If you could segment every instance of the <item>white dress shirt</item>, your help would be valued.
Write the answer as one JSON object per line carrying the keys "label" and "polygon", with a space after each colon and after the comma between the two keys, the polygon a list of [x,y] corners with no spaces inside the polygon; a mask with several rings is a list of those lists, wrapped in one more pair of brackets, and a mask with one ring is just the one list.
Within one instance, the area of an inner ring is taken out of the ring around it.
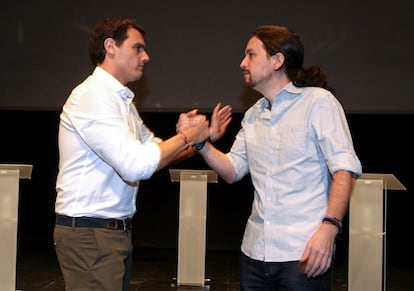
{"label": "white dress shirt", "polygon": [[250,172],[254,190],[254,197],[251,214],[248,220],[241,248],[244,253],[253,259],[277,262],[300,260],[309,239],[319,226],[323,217],[326,213],[331,178],[337,170],[348,170],[358,175],[362,174],[361,164],[355,152],[344,112],[339,102],[329,91],[315,87],[299,88],[290,83],[275,97],[270,111],[267,99],[262,98],[247,111],[242,121],[242,126],[228,155],[233,166],[238,180]]}
{"label": "white dress shirt", "polygon": [[58,141],[59,147],[59,171],[56,184],[57,195],[55,209],[56,213],[75,217],[82,216],[109,218],[123,218],[132,217],[136,211],[136,198],[139,181],[150,178],[155,171],[160,159],[160,150],[157,144],[162,140],[154,136],[153,132],[146,127],[132,102],[134,95],[132,91],[120,83],[111,75],[97,66],[93,73],[72,91],[64,106],[60,118]]}

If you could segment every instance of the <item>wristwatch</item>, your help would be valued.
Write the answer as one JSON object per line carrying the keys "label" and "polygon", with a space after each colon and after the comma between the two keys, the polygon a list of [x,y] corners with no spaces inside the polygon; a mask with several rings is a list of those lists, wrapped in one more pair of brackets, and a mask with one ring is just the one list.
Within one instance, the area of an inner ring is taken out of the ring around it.
{"label": "wristwatch", "polygon": [[206,142],[207,141],[205,141],[198,143],[193,145],[193,146],[197,151],[201,150],[204,146]]}

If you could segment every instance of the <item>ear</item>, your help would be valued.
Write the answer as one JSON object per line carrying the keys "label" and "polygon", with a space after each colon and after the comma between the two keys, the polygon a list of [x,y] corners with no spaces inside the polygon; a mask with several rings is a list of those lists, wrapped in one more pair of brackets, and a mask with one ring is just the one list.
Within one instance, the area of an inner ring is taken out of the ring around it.
{"label": "ear", "polygon": [[111,55],[113,55],[115,52],[115,48],[116,44],[114,40],[115,39],[110,38],[106,38],[104,42],[104,47],[107,53]]}
{"label": "ear", "polygon": [[271,58],[273,62],[273,68],[275,71],[279,69],[283,66],[285,61],[285,58],[283,54],[284,53],[278,52],[277,53],[271,56]]}

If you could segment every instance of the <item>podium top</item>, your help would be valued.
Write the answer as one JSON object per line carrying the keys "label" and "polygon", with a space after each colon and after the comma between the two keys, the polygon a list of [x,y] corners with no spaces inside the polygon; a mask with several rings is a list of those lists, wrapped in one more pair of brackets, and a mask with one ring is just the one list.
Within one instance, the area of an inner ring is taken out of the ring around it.
{"label": "podium top", "polygon": [[405,186],[392,174],[388,174],[370,173],[363,173],[361,177],[359,177],[359,179],[370,180],[383,180],[385,185],[386,190],[387,189],[394,190],[406,190]]}
{"label": "podium top", "polygon": [[31,177],[32,170],[33,166],[32,165],[20,164],[0,164],[0,174],[8,173],[6,172],[9,170],[18,170],[19,172],[19,177],[22,179],[30,179]]}
{"label": "podium top", "polygon": [[191,176],[189,175],[196,177],[202,175],[206,175],[207,177],[207,182],[212,183],[217,183],[218,181],[218,177],[216,172],[212,170],[196,170],[176,169],[170,169],[169,171],[170,173],[172,183],[173,182],[177,182],[181,181],[181,174],[186,175]]}

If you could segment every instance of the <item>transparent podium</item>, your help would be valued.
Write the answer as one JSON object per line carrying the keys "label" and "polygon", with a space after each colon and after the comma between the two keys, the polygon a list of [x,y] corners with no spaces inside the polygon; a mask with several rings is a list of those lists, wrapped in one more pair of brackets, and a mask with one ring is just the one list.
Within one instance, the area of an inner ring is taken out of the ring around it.
{"label": "transparent podium", "polygon": [[377,290],[385,290],[386,286],[386,246],[387,190],[407,190],[393,174],[367,174],[362,175],[356,182],[353,192],[350,199],[349,216],[349,244],[348,277],[348,290],[356,291]]}
{"label": "transparent podium", "polygon": [[179,287],[186,286],[198,287],[202,289],[209,289],[209,280],[205,278],[205,263],[206,241],[206,226],[207,204],[207,183],[217,183],[217,174],[211,170],[196,170],[170,169],[170,174],[172,182],[180,182],[179,222],[178,241],[178,257],[177,276],[175,284]]}
{"label": "transparent podium", "polygon": [[32,165],[0,164],[0,235],[0,290],[5,291],[16,291],[16,267],[17,245],[18,212],[19,186],[20,179],[31,179]]}

